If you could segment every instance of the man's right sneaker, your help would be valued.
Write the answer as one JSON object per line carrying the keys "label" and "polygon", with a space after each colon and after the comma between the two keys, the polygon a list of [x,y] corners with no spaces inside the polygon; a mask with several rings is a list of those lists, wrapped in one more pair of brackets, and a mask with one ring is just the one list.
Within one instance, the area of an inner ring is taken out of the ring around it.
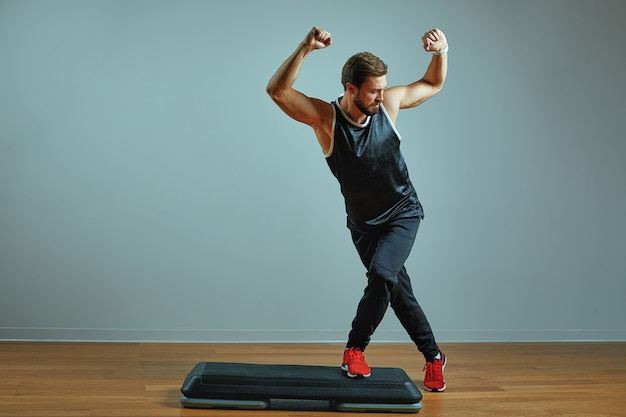
{"label": "man's right sneaker", "polygon": [[431,362],[427,361],[423,369],[425,371],[424,384],[424,388],[429,391],[434,392],[441,392],[445,390],[446,386],[445,381],[443,375],[443,371],[446,365],[446,356],[440,351],[441,357],[440,359],[435,359]]}
{"label": "man's right sneaker", "polygon": [[365,361],[363,353],[361,349],[354,347],[344,350],[343,361],[341,369],[346,372],[349,377],[354,378],[360,376],[367,378],[371,375],[371,370]]}

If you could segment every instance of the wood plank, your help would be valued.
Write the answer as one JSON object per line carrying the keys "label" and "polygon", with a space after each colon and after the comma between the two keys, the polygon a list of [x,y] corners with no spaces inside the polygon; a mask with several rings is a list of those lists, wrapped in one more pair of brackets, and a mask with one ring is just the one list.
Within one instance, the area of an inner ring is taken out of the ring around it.
{"label": "wood plank", "polygon": [[[279,344],[89,343],[0,342],[0,417],[90,417],[233,416],[285,417],[296,416],[321,417],[329,414],[319,410],[274,410],[252,411],[183,409],[179,403],[181,383],[186,375],[197,362],[212,361],[339,366],[343,345],[329,343]],[[443,393],[424,393],[422,417],[446,416],[451,417],[538,417],[549,416],[626,417],[626,343],[450,343],[441,345],[450,360],[445,372],[448,389]],[[423,360],[413,345],[406,343],[372,343],[366,353],[368,363],[373,366],[402,368],[421,388]]]}

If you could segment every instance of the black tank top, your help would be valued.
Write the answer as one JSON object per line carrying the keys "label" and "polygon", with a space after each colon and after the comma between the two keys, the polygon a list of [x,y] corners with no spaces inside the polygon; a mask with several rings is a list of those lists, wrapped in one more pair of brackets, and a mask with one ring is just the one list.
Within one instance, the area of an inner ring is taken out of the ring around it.
{"label": "black tank top", "polygon": [[325,158],[333,174],[337,178],[344,198],[349,223],[355,226],[364,225],[377,225],[382,224],[394,218],[414,216],[423,217],[423,210],[409,176],[407,167],[400,149],[400,137],[382,104],[379,112],[369,117],[364,124],[358,124],[347,116],[339,104],[340,99],[332,102],[335,112],[333,126],[331,147]]}

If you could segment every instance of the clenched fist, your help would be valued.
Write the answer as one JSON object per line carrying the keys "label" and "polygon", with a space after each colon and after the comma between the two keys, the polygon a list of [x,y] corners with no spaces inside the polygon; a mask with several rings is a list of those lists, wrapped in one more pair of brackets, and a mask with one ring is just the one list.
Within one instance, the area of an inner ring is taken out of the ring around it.
{"label": "clenched fist", "polygon": [[428,52],[433,52],[438,53],[444,50],[448,45],[446,37],[444,33],[440,29],[435,28],[430,30],[426,32],[422,38],[424,50]]}
{"label": "clenched fist", "polygon": [[321,49],[330,46],[332,42],[331,34],[328,32],[318,27],[313,27],[305,39],[305,43],[313,49]]}

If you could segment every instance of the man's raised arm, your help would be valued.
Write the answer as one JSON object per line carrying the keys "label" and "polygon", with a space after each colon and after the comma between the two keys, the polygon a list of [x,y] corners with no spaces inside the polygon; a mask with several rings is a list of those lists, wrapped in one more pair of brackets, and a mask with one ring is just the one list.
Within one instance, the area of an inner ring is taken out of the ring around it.
{"label": "man's raised arm", "polygon": [[448,64],[447,58],[448,44],[445,34],[440,29],[432,29],[424,34],[422,38],[423,47],[426,52],[434,52],[431,61],[423,77],[415,82],[406,86],[393,87],[385,92],[385,105],[394,121],[397,116],[398,110],[417,106],[436,94],[441,90],[446,79]]}
{"label": "man's raised arm", "polygon": [[317,27],[313,27],[291,55],[282,64],[270,80],[265,90],[272,99],[287,115],[296,120],[316,128],[322,125],[325,111],[328,104],[320,100],[308,97],[292,87],[295,82],[305,59],[312,50],[327,48],[332,42],[331,34]]}

